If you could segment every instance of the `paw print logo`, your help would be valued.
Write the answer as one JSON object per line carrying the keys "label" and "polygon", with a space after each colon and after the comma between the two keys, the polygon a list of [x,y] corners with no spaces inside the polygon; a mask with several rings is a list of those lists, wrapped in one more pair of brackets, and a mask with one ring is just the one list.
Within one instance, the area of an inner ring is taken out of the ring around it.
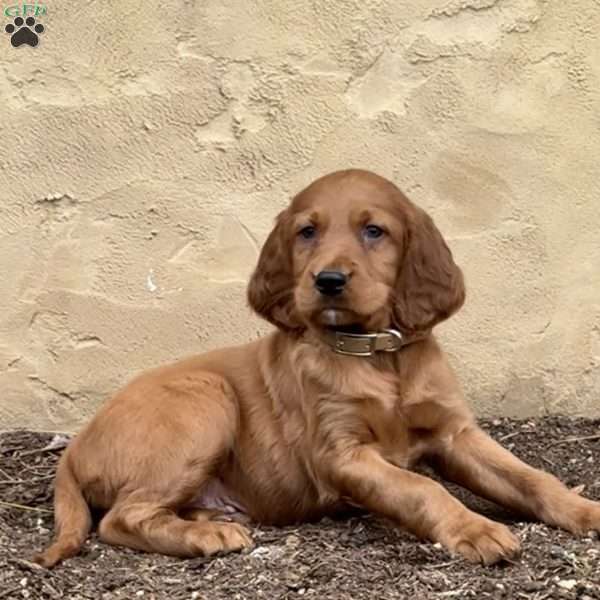
{"label": "paw print logo", "polygon": [[17,47],[26,44],[32,47],[37,46],[39,39],[38,34],[42,34],[44,31],[44,26],[41,24],[36,24],[34,17],[29,17],[25,20],[21,17],[16,17],[13,22],[6,25],[5,30],[7,34],[12,34],[10,39],[12,46]]}

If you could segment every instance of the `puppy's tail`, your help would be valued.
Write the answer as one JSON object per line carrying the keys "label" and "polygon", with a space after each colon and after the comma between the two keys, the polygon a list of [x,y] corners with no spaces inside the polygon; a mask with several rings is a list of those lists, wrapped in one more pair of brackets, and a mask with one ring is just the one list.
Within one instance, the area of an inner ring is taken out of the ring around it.
{"label": "puppy's tail", "polygon": [[33,561],[47,568],[51,568],[63,559],[77,554],[84,542],[90,530],[92,521],[89,508],[71,468],[68,449],[62,456],[57,469],[54,492],[54,517],[56,534],[54,542],[47,550],[34,556]]}

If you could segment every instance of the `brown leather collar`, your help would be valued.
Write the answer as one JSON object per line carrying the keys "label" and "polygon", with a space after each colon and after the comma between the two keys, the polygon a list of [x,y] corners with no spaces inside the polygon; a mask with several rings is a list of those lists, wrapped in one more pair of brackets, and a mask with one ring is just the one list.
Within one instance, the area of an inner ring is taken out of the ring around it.
{"label": "brown leather collar", "polygon": [[397,330],[391,329],[386,329],[379,332],[360,334],[348,333],[332,330],[325,331],[323,338],[326,343],[337,353],[345,355],[368,357],[373,355],[377,352],[394,352],[409,344],[423,338],[407,338]]}

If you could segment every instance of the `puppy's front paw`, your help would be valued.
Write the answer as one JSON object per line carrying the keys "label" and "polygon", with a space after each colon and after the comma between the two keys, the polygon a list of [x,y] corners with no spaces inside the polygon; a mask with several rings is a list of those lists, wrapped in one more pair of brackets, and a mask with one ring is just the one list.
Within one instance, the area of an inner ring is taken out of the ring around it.
{"label": "puppy's front paw", "polygon": [[591,530],[600,531],[600,502],[596,502],[579,496],[576,496],[566,511],[565,506],[555,520],[559,526],[577,535],[585,534],[586,532]]}
{"label": "puppy's front paw", "polygon": [[469,515],[446,536],[441,540],[451,552],[459,554],[471,562],[489,565],[505,560],[517,559],[520,554],[520,540],[505,526],[478,515]]}

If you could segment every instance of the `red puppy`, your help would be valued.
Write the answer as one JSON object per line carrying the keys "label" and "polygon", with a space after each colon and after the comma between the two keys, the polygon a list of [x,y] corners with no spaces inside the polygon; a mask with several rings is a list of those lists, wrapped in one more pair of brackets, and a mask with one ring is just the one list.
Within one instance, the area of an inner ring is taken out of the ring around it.
{"label": "red puppy", "polygon": [[367,171],[347,170],[325,176],[304,189],[281,214],[265,244],[247,292],[251,307],[278,328],[271,335],[246,345],[211,352],[142,374],[110,400],[70,445],[59,463],[55,491],[56,541],[36,559],[46,567],[78,552],[91,526],[89,504],[106,511],[99,525],[100,538],[106,542],[180,557],[243,549],[251,545],[250,531],[239,523],[217,520],[220,513],[241,512],[258,522],[282,524],[320,518],[351,502],[385,516],[419,536],[437,542],[472,561],[491,563],[518,555],[519,541],[506,527],[471,511],[435,482],[410,470],[417,461],[427,458],[447,478],[512,509],[575,533],[600,528],[600,505],[571,492],[553,476],[527,466],[490,439],[476,424],[447,359],[432,335],[432,328],[461,308],[465,295],[462,275],[433,221],[388,181]]}

